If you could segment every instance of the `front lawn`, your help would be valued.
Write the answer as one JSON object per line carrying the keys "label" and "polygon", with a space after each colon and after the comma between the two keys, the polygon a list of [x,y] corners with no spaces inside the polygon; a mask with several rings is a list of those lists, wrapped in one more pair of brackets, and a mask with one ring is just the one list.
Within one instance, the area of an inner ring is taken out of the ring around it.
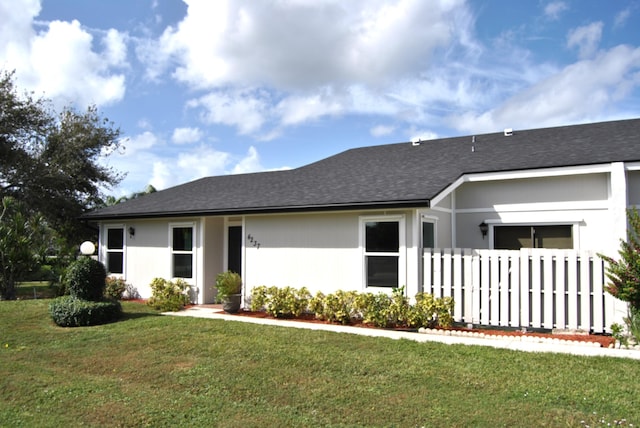
{"label": "front lawn", "polygon": [[125,320],[96,327],[59,328],[49,319],[47,300],[0,302],[0,426],[314,426],[387,426],[408,427],[435,426],[595,426],[625,419],[626,426],[639,424],[640,366],[636,360],[549,354],[534,354],[480,347],[413,342],[195,318],[161,316],[142,304],[124,301]]}

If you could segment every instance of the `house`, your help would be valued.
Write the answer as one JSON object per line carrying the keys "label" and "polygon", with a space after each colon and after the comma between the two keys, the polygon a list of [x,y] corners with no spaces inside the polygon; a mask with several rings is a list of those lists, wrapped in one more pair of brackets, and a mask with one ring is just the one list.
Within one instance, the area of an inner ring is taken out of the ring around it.
{"label": "house", "polygon": [[422,252],[423,247],[493,249],[542,247],[595,250],[615,254],[626,231],[626,208],[640,205],[640,119],[505,132],[356,148],[293,170],[204,178],[85,214],[84,219],[100,225],[99,257],[112,275],[121,275],[145,297],[150,295],[149,284],[154,277],[185,278],[193,287],[193,302],[206,303],[215,301],[215,274],[228,269],[242,273],[245,295],[257,285],[307,287],[313,292],[343,290],[377,291],[405,285],[409,297],[422,290]]}

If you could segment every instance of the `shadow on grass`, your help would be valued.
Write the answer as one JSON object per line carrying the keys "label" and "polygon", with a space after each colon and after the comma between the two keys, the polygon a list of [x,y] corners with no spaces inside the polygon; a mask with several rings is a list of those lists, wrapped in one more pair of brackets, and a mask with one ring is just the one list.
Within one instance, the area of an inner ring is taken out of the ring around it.
{"label": "shadow on grass", "polygon": [[160,313],[140,312],[127,312],[123,311],[121,317],[118,321],[120,322],[125,321],[139,319],[147,317],[157,317],[162,315]]}

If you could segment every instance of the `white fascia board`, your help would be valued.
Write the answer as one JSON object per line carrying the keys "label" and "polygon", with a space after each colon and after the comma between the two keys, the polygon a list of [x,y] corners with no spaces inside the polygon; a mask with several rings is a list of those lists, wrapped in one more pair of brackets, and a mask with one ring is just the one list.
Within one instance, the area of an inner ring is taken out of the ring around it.
{"label": "white fascia board", "polygon": [[[603,173],[609,173],[611,170],[611,164],[599,164],[595,165],[572,166],[511,171],[465,174],[443,190],[442,192],[431,199],[431,207],[436,205],[457,188],[464,183],[469,182],[498,181],[505,180],[535,178],[576,175]],[[640,170],[640,162],[638,166]]]}
{"label": "white fascia board", "polygon": [[629,171],[635,171],[640,170],[640,162],[628,162],[630,163],[625,163],[625,169]]}

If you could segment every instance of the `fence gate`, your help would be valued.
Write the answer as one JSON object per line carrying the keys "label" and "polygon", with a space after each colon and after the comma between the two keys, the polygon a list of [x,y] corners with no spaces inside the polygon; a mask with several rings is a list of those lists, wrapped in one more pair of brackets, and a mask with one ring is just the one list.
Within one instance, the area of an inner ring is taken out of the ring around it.
{"label": "fence gate", "polygon": [[596,333],[610,332],[611,323],[620,321],[626,312],[626,305],[603,290],[606,283],[603,260],[593,251],[536,249],[506,250],[441,249],[423,249],[423,290],[437,297],[450,296],[455,300],[454,321],[500,327],[556,329],[579,329]]}

